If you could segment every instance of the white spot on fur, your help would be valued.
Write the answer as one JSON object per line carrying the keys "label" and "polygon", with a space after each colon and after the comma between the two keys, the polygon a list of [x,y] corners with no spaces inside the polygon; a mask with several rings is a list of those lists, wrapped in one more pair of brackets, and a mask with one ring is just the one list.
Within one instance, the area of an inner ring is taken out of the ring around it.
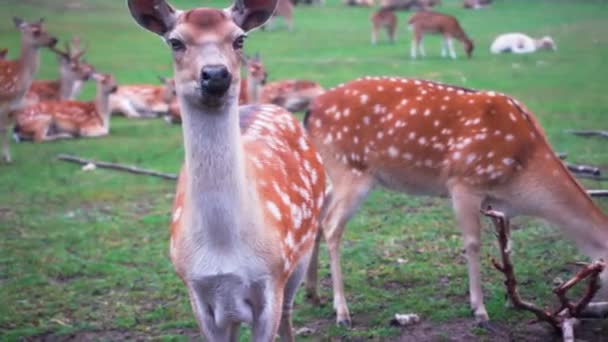
{"label": "white spot on fur", "polygon": [[274,219],[280,220],[281,218],[281,214],[278,208],[275,203],[271,201],[267,201],[266,204],[266,206],[274,217],[276,218]]}

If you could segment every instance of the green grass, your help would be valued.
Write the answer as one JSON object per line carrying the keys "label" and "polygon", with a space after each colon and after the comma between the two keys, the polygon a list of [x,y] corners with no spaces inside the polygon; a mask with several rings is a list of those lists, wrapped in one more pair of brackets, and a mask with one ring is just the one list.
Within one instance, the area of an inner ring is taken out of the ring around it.
{"label": "green grass", "polygon": [[[54,160],[57,153],[71,153],[91,158],[137,165],[169,172],[177,172],[183,157],[180,127],[169,127],[160,121],[131,121],[119,118],[112,120],[111,137],[43,144],[13,144],[14,164],[0,168],[0,340],[14,340],[47,336],[114,340],[142,338],[165,340],[186,339],[197,331],[184,289],[168,260],[168,225],[174,182],[101,170],[85,173],[76,166]],[[456,15],[477,46],[473,60],[461,58],[454,61],[439,58],[439,37],[426,37],[427,59],[409,60],[409,34],[405,23],[409,14],[401,11],[397,45],[382,42],[373,48],[369,43],[369,9],[345,7],[332,0],[324,7],[302,7],[296,9],[294,33],[287,33],[280,22],[276,31],[251,33],[246,45],[247,53],[261,52],[271,80],[296,77],[316,80],[328,87],[365,75],[398,75],[431,79],[469,87],[501,90],[523,101],[538,117],[557,151],[569,153],[569,160],[608,167],[608,150],[602,140],[577,138],[564,133],[564,129],[608,128],[605,63],[608,58],[608,6],[605,1],[527,0],[498,1],[494,7],[478,11],[464,11],[457,1],[444,0],[442,11]],[[298,296],[294,318],[296,327],[313,326],[318,331],[310,340],[338,337],[369,339],[395,338],[401,332],[387,324],[395,312],[416,312],[433,325],[469,318],[466,268],[457,229],[447,200],[408,196],[379,190],[373,193],[357,216],[350,223],[343,241],[343,267],[347,295],[355,326],[351,331],[334,327],[327,254],[323,245],[321,264],[321,293],[327,304],[315,308]],[[79,34],[90,46],[87,59],[100,70],[113,73],[121,83],[140,82],[156,83],[156,76],[171,74],[169,50],[155,37],[136,27],[122,0],[76,0],[63,2],[84,5],[76,9],[63,10],[60,1],[42,0],[0,2],[0,45],[8,47],[13,58],[20,46],[10,18],[15,15],[30,19],[46,16],[49,30],[64,40]],[[583,258],[555,230],[536,220],[519,220],[517,225],[526,227],[514,233],[516,264],[524,296],[549,304],[553,277],[567,277],[573,269],[566,264]],[[482,255],[484,289],[490,317],[518,332],[531,316],[503,308],[503,282],[488,260],[495,253],[492,235],[487,227]],[[535,36],[552,34],[559,51],[528,56],[490,55],[487,48],[495,34],[520,30]],[[44,51],[39,78],[57,77],[56,58]],[[188,8],[201,1],[174,1],[177,7]],[[88,84],[81,98],[92,98],[93,86]],[[586,186],[598,188],[605,184],[586,182]],[[220,6],[228,4],[216,0],[205,3]],[[608,202],[597,201],[607,212]]]}

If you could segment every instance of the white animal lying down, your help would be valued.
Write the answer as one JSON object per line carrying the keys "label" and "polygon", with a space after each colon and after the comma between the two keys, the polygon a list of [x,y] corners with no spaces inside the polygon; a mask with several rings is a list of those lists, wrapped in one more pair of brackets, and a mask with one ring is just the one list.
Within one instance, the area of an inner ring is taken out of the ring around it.
{"label": "white animal lying down", "polygon": [[542,49],[554,51],[557,49],[555,44],[552,38],[548,36],[539,39],[535,39],[521,33],[506,33],[498,36],[492,44],[490,50],[492,54],[505,53],[513,53],[520,54],[531,53]]}

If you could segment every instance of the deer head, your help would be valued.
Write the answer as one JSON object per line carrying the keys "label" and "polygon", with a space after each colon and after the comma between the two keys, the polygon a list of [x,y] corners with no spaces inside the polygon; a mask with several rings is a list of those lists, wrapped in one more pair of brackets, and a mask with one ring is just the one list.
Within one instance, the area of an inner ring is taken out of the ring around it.
{"label": "deer head", "polygon": [[22,19],[16,17],[13,19],[15,25],[21,32],[22,36],[22,40],[26,45],[36,47],[34,48],[47,47],[53,47],[57,43],[57,39],[49,34],[44,28],[44,19],[41,18],[38,22],[34,23],[30,23],[26,22]]}
{"label": "deer head", "polygon": [[182,100],[194,107],[220,107],[228,100],[236,101],[240,82],[239,69],[244,40],[248,32],[264,24],[271,17],[278,0],[238,0],[231,6],[223,10],[208,8],[199,8],[186,11],[176,10],[164,0],[129,0],[128,5],[134,19],[144,28],[161,36],[169,46],[173,54],[176,88]]}
{"label": "deer head", "polygon": [[115,93],[117,90],[117,84],[113,75],[109,74],[97,73],[93,73],[92,77],[96,82],[102,91],[104,95],[109,95],[107,94]]}

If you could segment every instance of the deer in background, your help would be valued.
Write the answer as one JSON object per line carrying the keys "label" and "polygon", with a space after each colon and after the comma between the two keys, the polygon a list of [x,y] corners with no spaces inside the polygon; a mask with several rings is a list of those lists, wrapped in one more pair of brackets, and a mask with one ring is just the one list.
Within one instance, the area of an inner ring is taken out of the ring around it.
{"label": "deer in background", "polygon": [[[293,18],[294,4],[289,0],[278,0],[276,9],[272,17],[281,17],[284,19],[289,32],[293,31]],[[274,19],[269,22],[266,26],[271,27]]]}
{"label": "deer in background", "polygon": [[556,51],[557,49],[554,40],[548,36],[543,37],[539,39],[535,39],[522,33],[505,33],[507,34],[502,34],[495,38],[490,48],[491,53],[495,54],[504,53],[508,53],[523,54],[536,52],[538,50],[543,50]]}
{"label": "deer in background", "polygon": [[245,35],[266,22],[274,11],[276,0],[245,1],[238,0],[227,9],[198,8],[185,11],[176,10],[163,0],[129,0],[128,5],[133,17],[141,26],[163,38],[172,50],[177,94],[182,114],[185,160],[178,183],[171,225],[170,255],[174,266],[187,288],[194,313],[204,336],[209,341],[237,341],[241,323],[251,325],[253,341],[273,341],[278,330],[283,340],[293,341],[291,318],[294,296],[306,269],[318,227],[318,219],[324,196],[324,172],[320,159],[297,120],[289,113],[279,107],[268,105],[238,107],[238,98],[240,87],[240,61]]}
{"label": "deer in background", "polygon": [[[350,324],[350,317],[344,294],[339,248],[345,226],[372,189],[378,186],[413,194],[450,197],[463,239],[468,266],[470,301],[475,317],[482,322],[489,320],[482,293],[479,261],[481,225],[480,210],[489,206],[510,216],[529,215],[542,218],[554,224],[575,241],[580,250],[593,259],[608,257],[608,217],[598,209],[581,185],[576,181],[553,151],[536,119],[523,104],[508,96],[491,91],[478,91],[427,81],[390,77],[372,77],[353,81],[337,87],[316,98],[305,120],[306,128],[321,156],[333,188],[321,225],[329,248],[337,323]],[[316,261],[312,259],[307,284],[308,295],[313,299],[316,295]]]}
{"label": "deer in background", "polygon": [[44,101],[29,105],[16,112],[16,124],[14,133],[21,139],[32,139],[36,142],[50,141],[58,139],[80,137],[98,137],[108,135],[110,126],[109,96],[118,89],[113,76],[108,74],[94,74],[93,77],[96,82],[97,94],[95,100],[89,102],[73,101]]}
{"label": "deer in background", "polygon": [[274,104],[282,107],[291,112],[304,111],[313,99],[324,92],[324,88],[316,82],[307,80],[284,80],[266,83],[267,74],[259,55],[253,58],[248,60],[246,84],[241,86],[241,91],[246,90],[248,94],[242,98],[245,102],[242,103],[256,104],[260,103],[265,104]]}
{"label": "deer in background", "polygon": [[53,50],[58,56],[59,60],[59,80],[34,80],[31,85],[26,96],[26,103],[33,103],[41,101],[58,100],[71,100],[75,99],[82,89],[83,83],[88,80],[94,74],[95,70],[92,66],[81,59],[87,50],[80,48],[80,38],[73,38],[71,44],[66,44],[66,50],[62,51],[54,47]]}
{"label": "deer in background", "polygon": [[114,114],[121,114],[129,118],[153,118],[165,115],[169,109],[169,104],[172,100],[168,102],[164,97],[171,93],[171,89],[166,89],[172,85],[168,84],[166,79],[160,77],[161,85],[144,84],[122,85],[119,86],[117,92],[110,96],[110,111]]}
{"label": "deer in background", "polygon": [[11,161],[9,146],[9,131],[12,119],[10,113],[21,106],[26,93],[30,86],[39,66],[39,49],[43,47],[52,47],[57,43],[57,39],[49,34],[44,27],[42,19],[35,23],[28,23],[18,18],[14,18],[14,23],[21,33],[21,50],[19,58],[15,60],[0,60],[0,138],[2,145],[2,159],[7,163]]}
{"label": "deer in background", "polygon": [[411,52],[411,58],[415,59],[417,55],[417,49],[421,56],[425,56],[424,48],[422,44],[422,40],[425,34],[441,34],[444,38],[442,42],[441,51],[442,57],[446,57],[449,52],[451,58],[456,59],[456,54],[453,45],[453,39],[461,41],[463,45],[468,58],[471,58],[474,47],[473,41],[468,37],[455,17],[441,13],[426,11],[421,11],[413,15],[408,22],[410,27],[413,31],[414,37],[412,41]]}
{"label": "deer in background", "polygon": [[377,42],[378,32],[385,27],[390,43],[394,43],[398,19],[392,9],[386,8],[380,8],[380,9],[372,13],[370,17],[372,24],[371,42],[374,46]]}
{"label": "deer in background", "polygon": [[492,0],[464,0],[463,3],[463,8],[470,9],[480,9],[489,5],[492,3]]}

